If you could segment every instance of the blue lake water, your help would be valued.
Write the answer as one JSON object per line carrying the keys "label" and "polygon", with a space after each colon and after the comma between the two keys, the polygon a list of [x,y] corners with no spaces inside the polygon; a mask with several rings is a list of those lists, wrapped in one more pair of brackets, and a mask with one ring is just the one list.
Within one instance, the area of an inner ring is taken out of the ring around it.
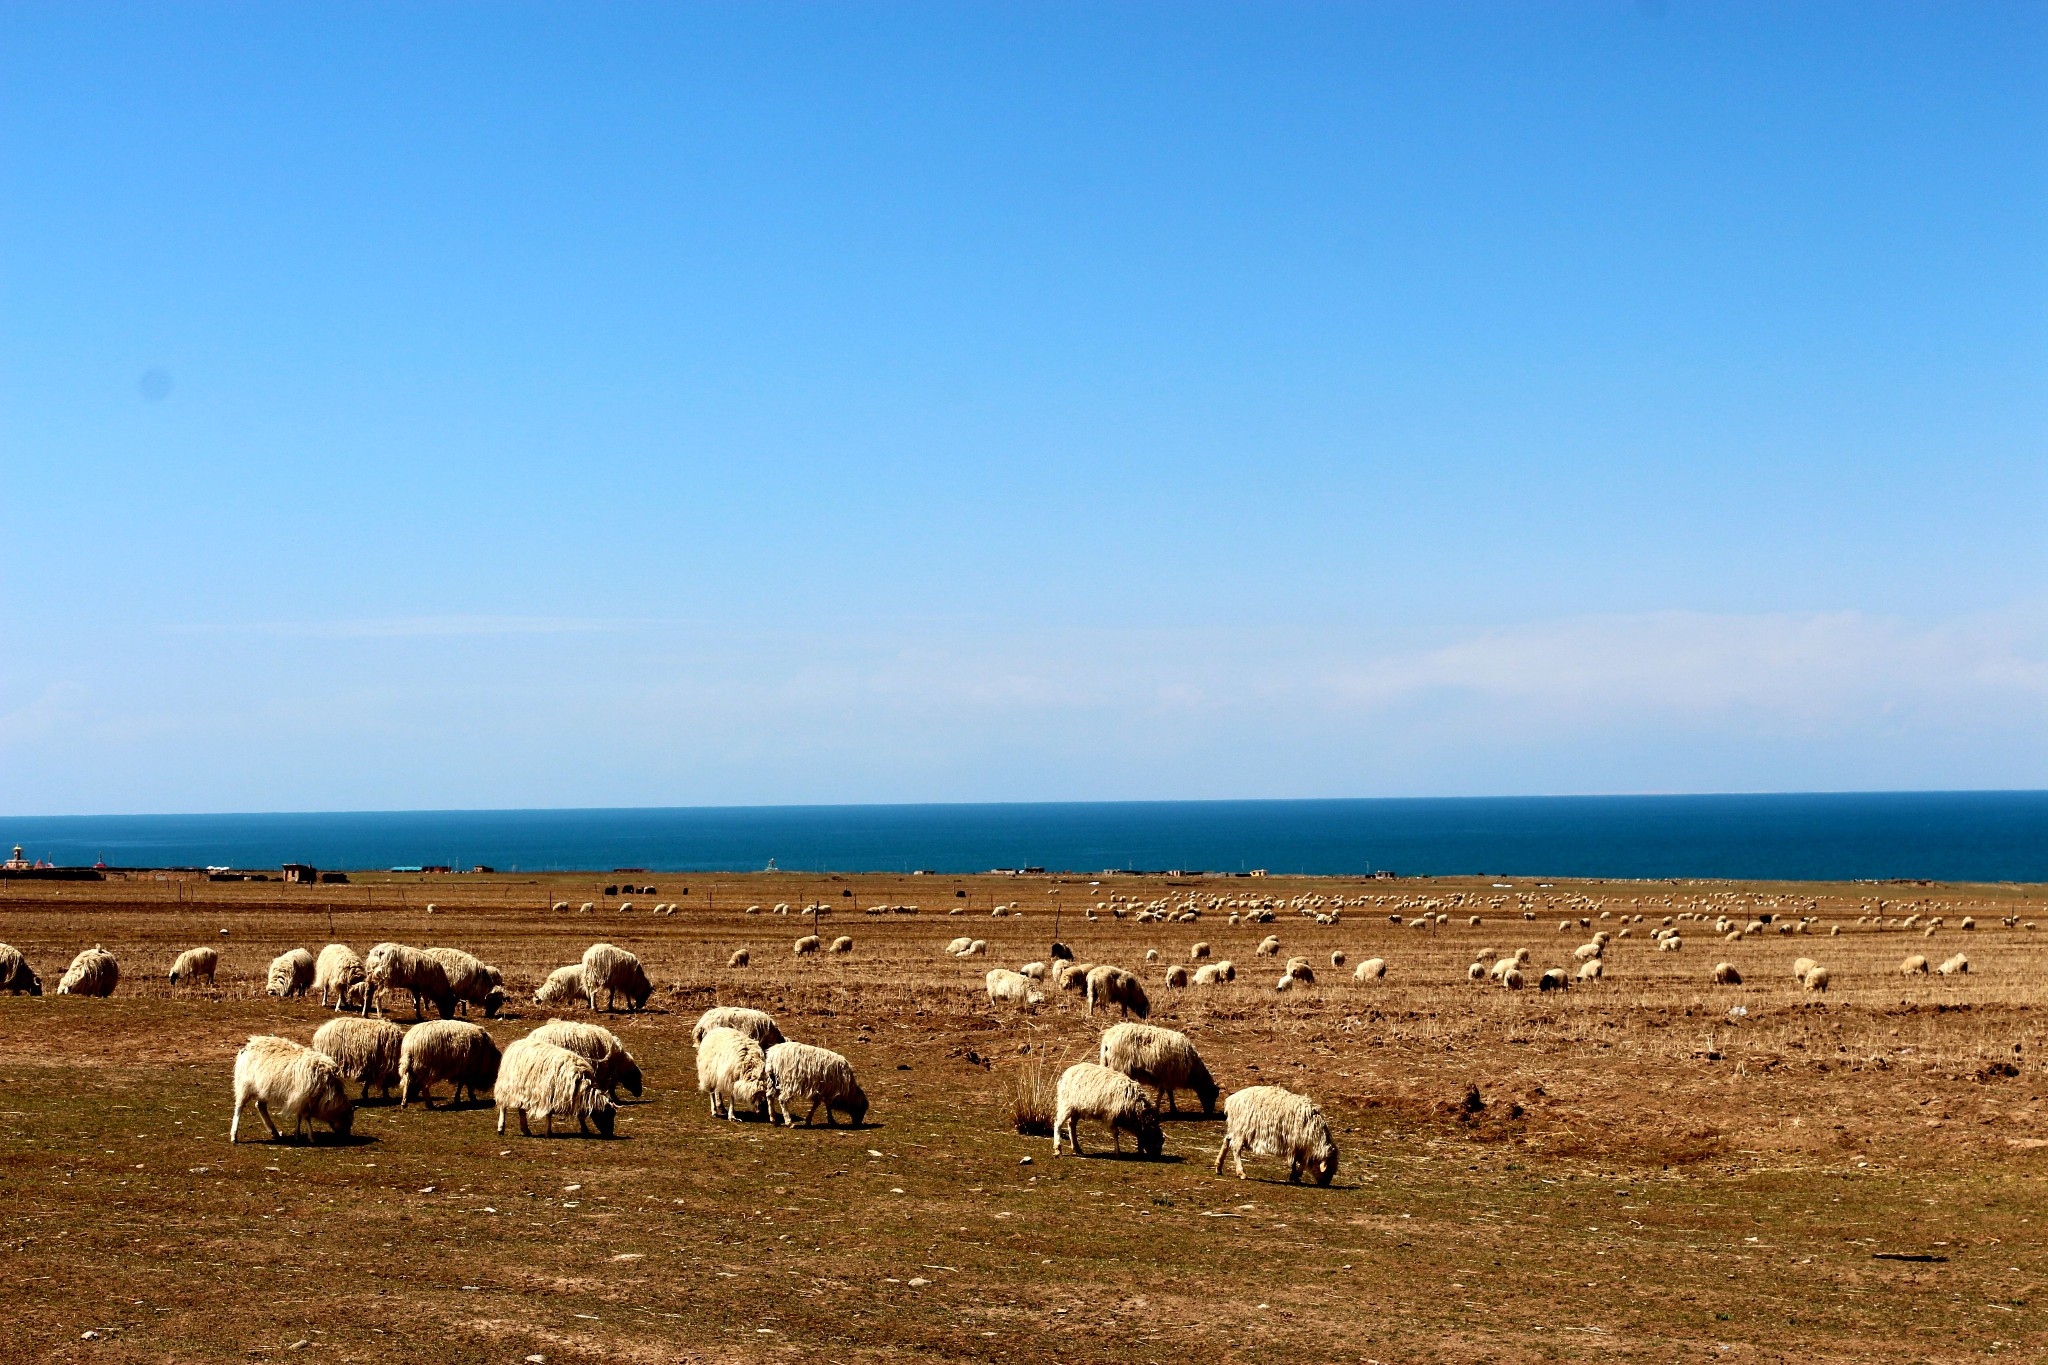
{"label": "blue lake water", "polygon": [[25,817],[0,817],[0,845],[23,844],[31,855],[62,864],[273,868],[288,860],[341,869],[487,864],[501,871],[637,868],[663,871],[760,870],[771,860],[789,870],[974,872],[1021,865],[1073,871],[1170,869],[1352,875],[1367,873],[1796,879],[1922,878],[1982,881],[2048,881],[2048,792],[1917,793],[911,805]]}

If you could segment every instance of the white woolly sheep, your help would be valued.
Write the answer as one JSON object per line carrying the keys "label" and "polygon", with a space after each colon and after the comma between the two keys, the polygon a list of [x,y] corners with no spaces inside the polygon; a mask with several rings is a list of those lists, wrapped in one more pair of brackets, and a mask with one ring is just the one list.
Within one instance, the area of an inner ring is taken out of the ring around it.
{"label": "white woolly sheep", "polygon": [[112,954],[96,945],[78,953],[60,980],[56,994],[101,997],[111,996],[118,983],[120,966]]}
{"label": "white woolly sheep", "polygon": [[1715,964],[1710,972],[1713,983],[1727,985],[1738,985],[1742,983],[1742,977],[1735,964],[1724,961]]}
{"label": "white woolly sheep", "polygon": [[500,971],[464,950],[445,947],[431,947],[423,951],[442,965],[452,995],[460,1009],[472,1004],[481,1008],[487,1017],[495,1017],[505,1001]]}
{"label": "white woolly sheep", "polygon": [[1333,968],[1339,968],[1346,964],[1347,956],[1343,950],[1334,950],[1330,955],[1330,963]]}
{"label": "white woolly sheep", "polygon": [[1115,1150],[1121,1152],[1121,1135],[1128,1130],[1134,1135],[1140,1156],[1157,1156],[1163,1151],[1163,1133],[1155,1106],[1136,1081],[1121,1073],[1095,1063],[1081,1062],[1068,1067],[1057,1082],[1053,1143],[1056,1156],[1063,1139],[1075,1155],[1080,1155],[1077,1130],[1082,1120],[1104,1123],[1111,1129]]}
{"label": "white woolly sheep", "polygon": [[274,958],[268,969],[266,992],[270,996],[287,998],[304,997],[311,985],[314,977],[315,960],[311,952],[303,948],[294,948]]}
{"label": "white woolly sheep", "polygon": [[985,940],[976,938],[972,940],[969,944],[959,955],[963,957],[974,956],[984,956],[987,951],[987,944]]}
{"label": "white woolly sheep", "polygon": [[1374,980],[1384,978],[1387,968],[1385,958],[1373,957],[1361,961],[1354,970],[1354,979],[1360,981]]}
{"label": "white woolly sheep", "polygon": [[1019,974],[1035,981],[1043,981],[1047,979],[1048,972],[1046,963],[1039,961],[1023,964],[1018,970]]}
{"label": "white woolly sheep", "polygon": [[504,1134],[507,1113],[517,1114],[522,1135],[532,1136],[528,1120],[534,1116],[545,1120],[545,1132],[552,1137],[554,1117],[576,1117],[579,1131],[607,1138],[613,1136],[616,1110],[613,1102],[598,1083],[591,1062],[576,1053],[531,1034],[508,1045],[498,1071],[494,1091],[498,1134]]}
{"label": "white woolly sheep", "polygon": [[572,964],[554,969],[533,994],[533,1003],[545,1007],[564,1007],[584,999],[582,964]]}
{"label": "white woolly sheep", "polygon": [[1258,944],[1255,949],[1255,956],[1277,956],[1280,945],[1279,939],[1275,936],[1269,935]]}
{"label": "white woolly sheep", "polygon": [[1189,961],[1205,960],[1211,957],[1211,947],[1209,943],[1203,941],[1192,944],[1189,951]]}
{"label": "white woolly sheep", "polygon": [[586,949],[582,959],[582,990],[591,1010],[597,1010],[596,996],[600,990],[606,994],[606,1010],[615,1010],[617,996],[625,995],[630,1012],[639,1011],[654,991],[636,955],[608,943],[596,943]]}
{"label": "white woolly sheep", "polygon": [[237,1055],[233,1071],[234,1111],[230,1127],[230,1143],[237,1142],[240,1116],[252,1101],[274,1140],[284,1136],[271,1112],[274,1105],[279,1117],[290,1118],[295,1138],[300,1135],[308,1118],[327,1124],[338,1142],[351,1132],[353,1111],[340,1070],[330,1059],[296,1042],[276,1036],[252,1035]]}
{"label": "white woolly sheep", "polygon": [[1475,961],[1468,968],[1468,978],[1474,981],[1482,981],[1486,979],[1488,973],[1485,964]]}
{"label": "white woolly sheep", "polygon": [[331,943],[324,946],[316,959],[312,988],[320,991],[322,1007],[329,1005],[329,995],[333,996],[333,1007],[337,1010],[344,1008],[352,995],[365,987],[365,974],[363,960],[347,944]]}
{"label": "white woolly sheep", "polygon": [[1601,979],[1604,974],[1604,961],[1596,957],[1581,964],[1576,974],[1576,979],[1583,982]]}
{"label": "white woolly sheep", "polygon": [[765,1114],[766,1098],[765,1054],[758,1041],[727,1026],[709,1029],[697,1046],[698,1090],[709,1096],[712,1116],[738,1121],[740,1109],[755,1114]]}
{"label": "white woolly sheep", "polygon": [[692,1035],[694,1045],[700,1046],[709,1033],[718,1028],[729,1028],[751,1038],[764,1049],[784,1041],[785,1036],[771,1015],[761,1010],[738,1006],[715,1006],[703,1012],[694,1025]]}
{"label": "white woolly sheep", "polygon": [[1808,972],[1819,964],[1813,959],[1806,957],[1798,957],[1792,965],[1792,975],[1795,980],[1803,981]]}
{"label": "white woolly sheep", "polygon": [[1901,974],[1910,975],[1919,974],[1923,975],[1929,972],[1929,960],[1925,955],[1915,954],[1905,958],[1900,967]]}
{"label": "white woolly sheep", "polygon": [[1088,1015],[1092,1015],[1099,1002],[1106,1010],[1112,1006],[1119,1008],[1125,1017],[1133,1015],[1142,1020],[1149,1015],[1149,1000],[1140,980],[1133,974],[1123,969],[1107,964],[1089,970],[1084,981]]}
{"label": "white woolly sheep", "polygon": [[1339,1158],[1326,1118],[1312,1100],[1277,1086],[1256,1086],[1234,1092],[1225,1102],[1226,1132],[1214,1166],[1220,1176],[1226,1156],[1233,1158],[1240,1179],[1246,1178],[1242,1157],[1248,1151],[1256,1156],[1284,1156],[1290,1160],[1289,1181],[1297,1184],[1305,1173],[1311,1175],[1318,1186],[1329,1186],[1336,1172]]}
{"label": "white woolly sheep", "polygon": [[593,1070],[596,1085],[613,1099],[622,1085],[636,1098],[643,1093],[643,1075],[637,1063],[618,1036],[599,1025],[554,1018],[533,1031],[526,1037],[563,1048],[587,1061]]}
{"label": "white woolly sheep", "polygon": [[1969,969],[1969,962],[1965,955],[1959,953],[1944,961],[1935,969],[1936,973],[1946,976],[1967,973]]}
{"label": "white woolly sheep", "polygon": [[1085,962],[1063,961],[1055,964],[1053,982],[1059,989],[1085,995],[1088,973],[1093,970],[1095,964]]}
{"label": "white woolly sheep", "polygon": [[174,988],[181,980],[193,985],[202,979],[208,986],[213,985],[218,963],[218,951],[210,947],[201,947],[185,950],[175,959],[169,971],[169,982]]}
{"label": "white woolly sheep", "polygon": [[32,996],[42,996],[42,986],[39,975],[32,969],[22,954],[10,945],[0,944],[0,989],[12,994],[26,993]]}
{"label": "white woolly sheep", "polygon": [[963,955],[971,946],[975,940],[971,936],[963,935],[952,939],[944,950],[947,954],[956,956]]}
{"label": "white woolly sheep", "polygon": [[1500,984],[1504,989],[1520,991],[1524,986],[1524,978],[1518,967],[1512,966],[1500,976]]}
{"label": "white woolly sheep", "polygon": [[822,940],[817,934],[803,936],[795,940],[793,947],[793,953],[798,956],[814,954],[820,952],[822,945]]}
{"label": "white woolly sheep", "polygon": [[1538,980],[1538,988],[1540,992],[1547,992],[1567,989],[1569,985],[1568,975],[1563,968],[1552,968],[1543,972]]}
{"label": "white woolly sheep", "polygon": [[371,1086],[376,1085],[388,1099],[399,1082],[401,1054],[405,1036],[404,1030],[387,1020],[368,1020],[352,1016],[342,1016],[330,1020],[316,1031],[312,1040],[313,1049],[333,1061],[346,1081],[362,1083],[362,1100],[368,1101]]}
{"label": "white woolly sheep", "polygon": [[1185,1088],[1193,1091],[1205,1115],[1213,1114],[1219,1089],[1191,1040],[1180,1032],[1146,1024],[1120,1023],[1105,1030],[1098,1047],[1098,1063],[1157,1091],[1172,1113],[1178,1113],[1175,1092]]}
{"label": "white woolly sheep", "polygon": [[1815,992],[1824,992],[1829,988],[1830,976],[1828,969],[1824,966],[1815,965],[1802,978],[1801,983],[1804,989]]}
{"label": "white woolly sheep", "polygon": [[842,935],[834,939],[827,947],[827,951],[834,954],[851,954],[855,941],[849,936]]}
{"label": "white woolly sheep", "polygon": [[734,951],[729,957],[726,964],[728,968],[737,968],[749,965],[750,961],[750,951],[746,948],[741,948]]}
{"label": "white woolly sheep", "polygon": [[459,1102],[465,1089],[473,1102],[493,1086],[502,1059],[498,1046],[481,1027],[464,1021],[443,1019],[420,1023],[406,1033],[401,1047],[399,1084],[401,1108],[415,1098],[431,1108],[431,1087],[444,1080],[453,1084],[452,1102]]}
{"label": "white woolly sheep", "polygon": [[365,987],[362,1013],[366,1018],[374,1007],[381,1017],[383,1013],[379,997],[386,990],[404,990],[412,995],[416,1018],[424,1018],[424,1003],[430,1000],[444,1019],[454,1014],[455,1005],[444,970],[439,962],[416,949],[403,944],[384,942],[373,947],[364,961]]}
{"label": "white woolly sheep", "polygon": [[1177,964],[1168,969],[1165,978],[1165,984],[1171,988],[1179,988],[1186,987],[1190,981],[1190,975],[1186,966]]}
{"label": "white woolly sheep", "polygon": [[1228,959],[1199,966],[1193,974],[1193,984],[1200,986],[1211,986],[1234,980],[1234,965]]}
{"label": "white woolly sheep", "polygon": [[991,1005],[1005,1004],[1035,1006],[1044,1002],[1044,995],[1033,987],[1032,980],[1020,973],[1001,968],[995,968],[986,973],[984,980],[987,995]]}
{"label": "white woolly sheep", "polygon": [[764,1059],[768,1118],[773,1122],[779,1109],[784,1126],[795,1126],[795,1107],[807,1106],[803,1124],[810,1127],[820,1106],[824,1108],[828,1126],[834,1126],[834,1111],[843,1112],[853,1127],[862,1125],[870,1105],[847,1058],[828,1049],[795,1042],[782,1042],[768,1049]]}

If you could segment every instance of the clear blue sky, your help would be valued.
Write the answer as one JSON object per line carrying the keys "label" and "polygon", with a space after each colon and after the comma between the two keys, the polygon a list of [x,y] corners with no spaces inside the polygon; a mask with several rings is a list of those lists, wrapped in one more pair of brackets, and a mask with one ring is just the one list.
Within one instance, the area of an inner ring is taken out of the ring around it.
{"label": "clear blue sky", "polygon": [[1550,4],[1546,5],[10,5],[0,10],[0,591],[0,811],[15,812],[2048,786],[2048,5]]}

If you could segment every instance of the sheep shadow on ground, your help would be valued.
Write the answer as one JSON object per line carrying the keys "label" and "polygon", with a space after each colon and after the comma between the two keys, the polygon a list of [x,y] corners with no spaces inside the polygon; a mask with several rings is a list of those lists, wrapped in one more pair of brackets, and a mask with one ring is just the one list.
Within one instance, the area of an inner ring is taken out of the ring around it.
{"label": "sheep shadow on ground", "polygon": [[345,1135],[322,1133],[316,1136],[309,1132],[268,1137],[254,1143],[245,1139],[236,1141],[235,1146],[253,1145],[259,1147],[283,1146],[313,1148],[356,1148],[377,1143],[379,1139],[372,1135],[352,1131]]}

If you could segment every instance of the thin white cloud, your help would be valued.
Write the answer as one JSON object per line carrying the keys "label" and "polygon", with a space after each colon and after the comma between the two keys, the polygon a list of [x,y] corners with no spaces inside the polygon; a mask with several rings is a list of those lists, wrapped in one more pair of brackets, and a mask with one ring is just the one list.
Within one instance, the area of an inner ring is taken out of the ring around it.
{"label": "thin white cloud", "polygon": [[255,635],[302,638],[357,639],[433,638],[623,632],[644,629],[661,622],[624,618],[534,617],[477,615],[446,615],[321,621],[178,624],[163,627],[166,634]]}

